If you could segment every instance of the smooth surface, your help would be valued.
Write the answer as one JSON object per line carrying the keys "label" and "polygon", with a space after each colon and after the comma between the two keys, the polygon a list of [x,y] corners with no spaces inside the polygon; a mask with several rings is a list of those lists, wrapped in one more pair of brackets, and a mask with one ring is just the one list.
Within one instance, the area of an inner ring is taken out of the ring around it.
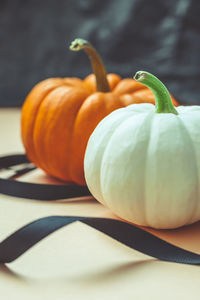
{"label": "smooth surface", "polygon": [[[83,224],[77,223],[64,228],[48,237],[13,263],[0,267],[0,285],[1,299],[7,300],[14,299],[20,300],[29,299],[83,299],[154,299],[199,299],[200,267],[183,265],[158,261],[141,254],[126,247],[97,231]],[[21,226],[37,218],[52,215],[80,215],[114,217],[109,210],[91,198],[77,199],[70,201],[44,203],[36,201],[21,199],[0,195],[0,241]],[[20,111],[13,109],[0,109],[0,138],[1,142],[0,155],[23,151],[20,139],[19,129]],[[200,222],[190,226],[176,230],[150,231],[162,238],[186,249],[200,253]],[[22,179],[43,182],[49,182],[49,178],[37,170]]]}

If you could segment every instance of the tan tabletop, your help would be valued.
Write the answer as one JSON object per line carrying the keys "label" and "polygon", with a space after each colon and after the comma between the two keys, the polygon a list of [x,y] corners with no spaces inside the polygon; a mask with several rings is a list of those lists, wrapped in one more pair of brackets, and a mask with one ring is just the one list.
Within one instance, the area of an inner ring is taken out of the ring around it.
{"label": "tan tabletop", "polygon": [[[144,255],[127,247],[86,225],[77,222],[58,231],[43,240],[14,262],[9,264],[0,266],[0,299],[4,300],[55,299],[146,299],[150,300],[163,299],[200,299],[200,266],[192,266],[163,262]],[[53,215],[74,215],[108,217],[115,218],[107,209],[90,197],[86,198],[59,202],[42,202],[16,198],[0,195],[0,241],[23,225],[38,218]],[[0,138],[1,142],[0,155],[23,152],[23,148],[20,139],[20,109],[0,109]],[[200,253],[200,222],[190,226],[175,230],[151,231],[162,238],[186,249]],[[24,177],[23,180],[50,182],[50,179],[38,170]]]}

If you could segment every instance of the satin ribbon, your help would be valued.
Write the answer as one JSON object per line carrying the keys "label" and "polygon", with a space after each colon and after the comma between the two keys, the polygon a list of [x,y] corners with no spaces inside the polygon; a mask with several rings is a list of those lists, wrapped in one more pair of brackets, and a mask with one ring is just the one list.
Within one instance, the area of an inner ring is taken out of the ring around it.
{"label": "satin ribbon", "polygon": [[[27,173],[35,168],[24,154],[20,154],[16,155],[12,155],[0,157],[0,170],[8,169],[7,170],[13,171],[13,175],[7,179],[3,178],[0,178],[0,193],[16,197],[39,200],[43,201],[51,201],[61,199],[71,198],[91,195],[87,187],[86,186],[68,185],[39,184],[24,182],[17,181],[12,179],[13,177],[21,175]],[[15,167],[18,166],[18,168]]]}

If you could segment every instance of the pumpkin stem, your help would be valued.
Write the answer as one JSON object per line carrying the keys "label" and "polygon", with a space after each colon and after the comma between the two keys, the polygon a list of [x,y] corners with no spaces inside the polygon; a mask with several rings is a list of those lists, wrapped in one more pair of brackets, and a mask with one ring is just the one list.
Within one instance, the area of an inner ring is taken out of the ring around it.
{"label": "pumpkin stem", "polygon": [[96,78],[96,87],[97,91],[104,92],[110,92],[110,89],[109,84],[107,78],[107,73],[104,65],[99,55],[96,50],[88,41],[81,39],[76,39],[71,43],[70,50],[75,51],[77,51],[84,50],[88,56],[91,62],[93,72]]}
{"label": "pumpkin stem", "polygon": [[150,73],[144,71],[140,71],[135,74],[134,79],[139,82],[143,84],[151,89],[155,97],[156,107],[156,113],[172,113],[177,115],[178,113],[174,106],[172,102],[171,97],[167,89],[163,83],[156,77]]}

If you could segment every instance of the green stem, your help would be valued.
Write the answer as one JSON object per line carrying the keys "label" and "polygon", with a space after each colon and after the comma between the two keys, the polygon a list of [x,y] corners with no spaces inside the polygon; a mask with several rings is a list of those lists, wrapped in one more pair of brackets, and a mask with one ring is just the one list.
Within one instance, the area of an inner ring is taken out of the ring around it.
{"label": "green stem", "polygon": [[156,113],[172,113],[177,115],[178,113],[174,106],[172,102],[171,97],[167,89],[163,83],[156,77],[150,73],[144,71],[140,71],[135,74],[134,79],[139,82],[143,84],[151,89],[155,97],[156,107]]}
{"label": "green stem", "polygon": [[96,51],[94,47],[87,41],[82,39],[76,39],[71,43],[70,50],[75,51],[77,51],[84,50],[88,56],[91,62],[93,72],[96,78],[96,87],[97,91],[104,92],[110,92],[110,89],[109,84],[107,78],[107,73],[104,65],[99,55]]}

